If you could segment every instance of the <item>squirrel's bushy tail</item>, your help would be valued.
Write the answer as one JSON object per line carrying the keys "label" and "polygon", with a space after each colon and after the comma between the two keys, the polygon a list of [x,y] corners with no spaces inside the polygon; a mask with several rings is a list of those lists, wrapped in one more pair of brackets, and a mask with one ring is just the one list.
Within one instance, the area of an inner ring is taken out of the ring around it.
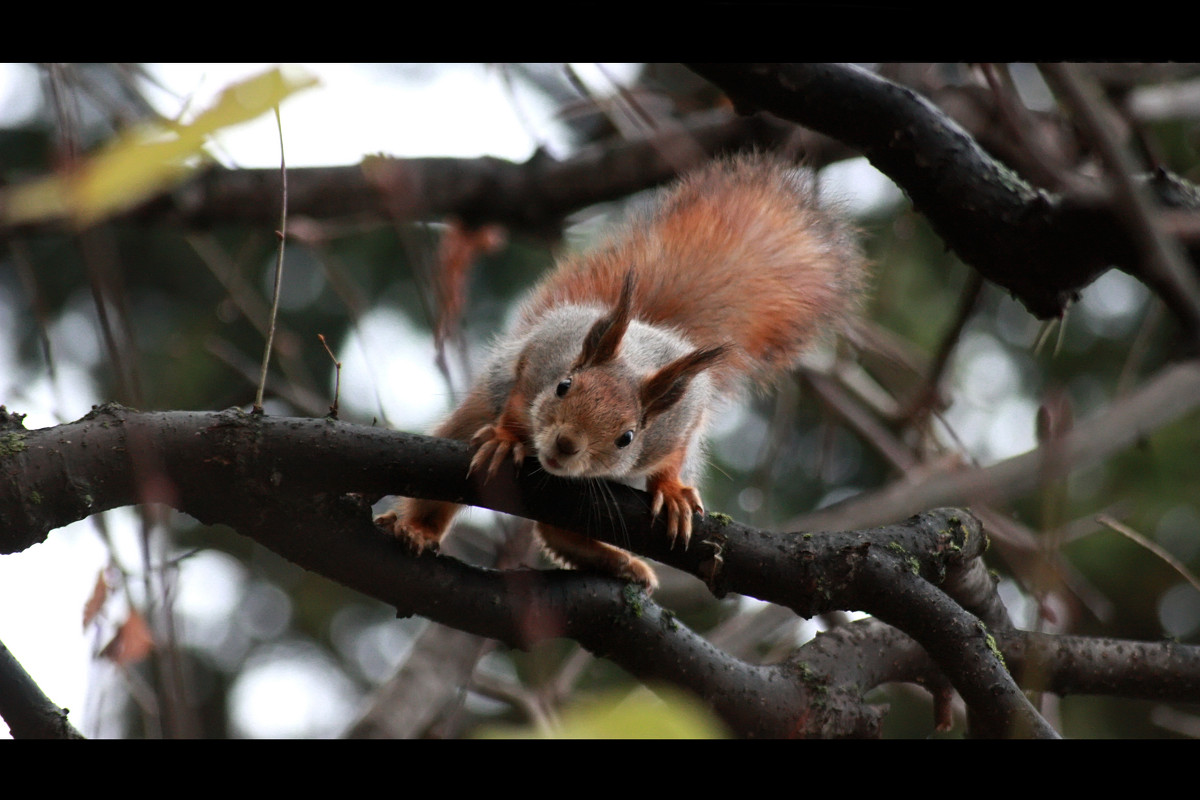
{"label": "squirrel's bushy tail", "polygon": [[816,200],[811,175],[775,158],[762,155],[745,155],[713,162],[666,189],[654,206],[595,250],[566,257],[539,286],[523,310],[520,325],[528,324],[552,307],[567,303],[615,305],[626,273],[632,269],[637,274],[632,316],[647,323],[674,327],[699,348],[731,342],[735,349],[713,375],[728,390],[742,375],[761,382],[790,367],[813,338],[841,322],[858,301],[866,281],[865,262],[850,227],[838,217],[822,210]]}

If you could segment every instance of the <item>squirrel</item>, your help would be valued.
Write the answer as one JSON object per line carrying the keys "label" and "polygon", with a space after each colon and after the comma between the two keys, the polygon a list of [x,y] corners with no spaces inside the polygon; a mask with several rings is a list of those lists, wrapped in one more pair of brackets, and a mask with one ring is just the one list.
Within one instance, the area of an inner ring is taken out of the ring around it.
{"label": "squirrel", "polygon": [[[644,479],[654,518],[665,510],[671,546],[689,544],[693,513],[705,513],[700,495],[692,485],[702,461],[702,441],[710,412],[749,383],[764,386],[792,367],[810,342],[849,315],[865,287],[865,262],[848,224],[817,205],[810,175],[773,156],[754,154],[714,160],[663,191],[657,203],[591,252],[567,256],[528,294],[511,329],[495,343],[485,368],[463,402],[434,431],[434,435],[471,442],[474,452],[469,474],[484,470],[489,480],[508,458],[519,465],[532,454],[549,474],[579,478]],[[551,556],[562,565],[618,576],[654,591],[658,582],[652,567],[624,550],[571,531],[539,523],[536,531]],[[404,498],[378,521],[418,552],[440,540],[460,506],[447,502]]]}

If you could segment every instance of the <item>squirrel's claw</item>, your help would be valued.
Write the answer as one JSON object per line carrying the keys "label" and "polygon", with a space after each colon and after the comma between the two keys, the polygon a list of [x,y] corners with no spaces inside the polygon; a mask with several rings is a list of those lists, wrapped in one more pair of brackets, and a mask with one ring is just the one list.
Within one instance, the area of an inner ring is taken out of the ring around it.
{"label": "squirrel's claw", "polygon": [[630,581],[642,586],[648,594],[653,594],[660,584],[652,568],[640,559],[631,557],[616,570],[616,576]]}
{"label": "squirrel's claw", "polygon": [[479,429],[472,438],[470,445],[476,449],[468,471],[469,476],[477,472],[486,465],[486,480],[490,481],[494,477],[500,466],[510,453],[518,469],[525,459],[525,447],[520,439],[505,428],[497,425],[487,425]]}
{"label": "squirrel's claw", "polygon": [[390,533],[410,548],[414,553],[418,555],[427,549],[437,550],[440,533],[432,530],[428,530],[423,526],[411,520],[404,519],[394,510],[380,515],[374,519],[376,526]]}
{"label": "squirrel's claw", "polygon": [[665,484],[661,485],[654,491],[651,509],[652,515],[656,519],[665,506],[667,513],[668,536],[673,550],[676,540],[682,540],[683,549],[687,548],[692,531],[692,513],[705,514],[700,496],[694,487],[677,484]]}

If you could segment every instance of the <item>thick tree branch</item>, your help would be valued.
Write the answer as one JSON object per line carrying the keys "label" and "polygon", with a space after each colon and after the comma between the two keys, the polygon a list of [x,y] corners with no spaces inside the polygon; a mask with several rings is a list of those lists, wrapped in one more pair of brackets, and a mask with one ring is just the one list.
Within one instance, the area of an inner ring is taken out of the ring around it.
{"label": "thick tree branch", "polygon": [[68,710],[58,707],[45,695],[4,644],[0,642],[0,717],[6,721],[14,738],[80,739],[84,738],[67,719]]}
{"label": "thick tree branch", "polygon": [[[841,675],[787,665],[757,666],[732,658],[682,626],[639,591],[610,579],[569,572],[493,572],[430,553],[417,558],[372,525],[368,505],[350,492],[403,493],[473,503],[581,530],[702,576],[716,592],[738,591],[785,605],[806,616],[837,609],[863,609],[903,630],[920,642],[972,708],[976,732],[987,735],[1050,735],[995,655],[994,631],[1019,658],[1023,633],[1011,632],[980,559],[986,540],[973,517],[950,510],[919,515],[906,523],[868,531],[780,534],[754,531],[712,515],[701,521],[688,551],[672,551],[649,520],[643,493],[613,485],[610,506],[598,509],[578,500],[578,487],[529,469],[482,487],[464,479],[469,454],[462,444],[319,419],[268,418],[232,411],[215,414],[172,412],[144,414],[106,406],[77,423],[27,433],[9,417],[0,498],[0,548],[9,552],[29,546],[55,527],[104,509],[133,502],[164,501],[208,523],[223,522],[299,564],[403,610],[519,647],[553,636],[569,636],[649,682],[662,680],[697,689],[733,729],[746,736],[861,735],[877,728],[878,716],[852,701],[855,687]],[[1194,648],[1181,648],[1166,667],[1194,671]],[[844,700],[827,710],[813,699],[835,689]],[[747,691],[770,698],[771,713],[745,701]],[[1042,660],[1076,663],[1067,651],[1050,651]],[[922,682],[937,684],[937,676],[925,671]],[[1077,678],[1071,686],[1092,686],[1088,678]],[[1194,674],[1181,691],[1194,693]]]}
{"label": "thick tree branch", "polygon": [[1142,278],[1157,291],[1194,338],[1200,333],[1200,289],[1193,268],[1185,263],[1181,245],[1167,236],[1164,228],[1157,220],[1145,191],[1135,180],[1136,164],[1107,126],[1102,114],[1107,106],[1098,88],[1073,64],[1044,64],[1041,70],[1058,94],[1066,98],[1090,139],[1094,141],[1106,166],[1116,206],[1138,251]]}
{"label": "thick tree branch", "polygon": [[[608,655],[645,682],[668,681],[698,690],[735,731],[752,736],[805,735],[797,720],[813,698],[802,682],[786,680],[778,667],[759,667],[728,656],[685,627],[634,587],[606,578],[565,571],[495,572],[429,553],[416,558],[394,539],[375,528],[364,501],[341,493],[355,486],[371,492],[390,483],[409,491],[452,499],[484,500],[464,479],[468,457],[459,444],[321,420],[274,419],[240,414],[140,414],[106,406],[78,423],[12,437],[0,512],[6,533],[20,527],[44,532],[6,538],[2,548],[12,551],[44,536],[46,530],[76,517],[138,500],[166,502],[208,523],[226,523],[294,562],[401,609],[520,648],[556,635],[572,637],[597,654]],[[486,505],[509,511],[524,507],[557,524],[581,524],[577,508],[559,509],[554,505],[488,491]],[[745,703],[746,692],[771,698],[770,711]],[[427,470],[414,455],[414,450],[431,453]],[[451,464],[453,479],[441,474]],[[648,538],[630,529],[634,540]]]}
{"label": "thick tree branch", "polygon": [[[1032,313],[1043,318],[1058,316],[1076,293],[1109,267],[1117,266],[1139,277],[1145,270],[1136,241],[1105,198],[1054,196],[1029,184],[983,151],[973,138],[934,105],[915,92],[853,65],[819,64],[689,64],[691,68],[723,89],[743,111],[762,109],[831,136],[855,148],[900,185],[950,248],[992,281],[1010,290]],[[1195,188],[1180,195],[1177,180],[1165,175],[1147,185],[1165,205],[1197,208]]]}
{"label": "thick tree branch", "polygon": [[[467,225],[498,223],[518,230],[557,235],[565,216],[593,204],[620,199],[663,182],[719,153],[751,148],[775,149],[797,136],[795,126],[770,117],[734,118],[724,110],[694,113],[674,127],[641,139],[619,140],[585,148],[567,160],[557,161],[539,153],[523,164],[496,158],[407,158],[369,157],[360,165],[288,169],[288,205],[291,218],[329,221],[460,218]],[[221,223],[263,227],[276,225],[281,178],[278,169],[229,169],[212,166],[176,189],[116,218],[118,222],[204,228]],[[0,239],[58,230],[58,223],[38,223],[0,229]],[[805,141],[806,151],[838,149],[836,144],[810,133]]]}
{"label": "thick tree branch", "polygon": [[577,500],[579,487],[529,469],[482,486],[464,479],[468,455],[463,444],[324,420],[267,418],[233,411],[216,414],[173,412],[143,414],[105,406],[78,423],[23,433],[10,429],[0,503],[4,551],[25,548],[52,528],[104,509],[133,502],[164,501],[208,523],[226,523],[297,563],[409,612],[520,647],[549,636],[568,635],[595,652],[608,655],[639,677],[704,687],[705,697],[735,729],[749,735],[797,733],[793,715],[810,698],[802,683],[794,684],[778,718],[750,712],[743,701],[747,686],[756,686],[778,700],[780,674],[729,657],[686,629],[641,593],[610,579],[565,572],[491,572],[432,554],[416,557],[372,526],[367,505],[349,492],[408,494],[473,503],[580,530],[705,577],[716,592],[737,591],[783,604],[806,616],[836,609],[863,609],[908,631],[923,644],[972,706],[986,734],[1049,733],[1004,670],[981,622],[936,587],[940,585],[1001,629],[1004,615],[982,585],[978,558],[986,541],[976,521],[961,511],[931,512],[904,523],[874,530],[792,535],[757,532],[711,515],[699,524],[692,547],[672,552],[658,527],[650,525],[644,494],[613,485],[609,508],[597,509]]}
{"label": "thick tree branch", "polygon": [[1028,689],[1049,691],[1060,695],[1079,694],[1106,695],[1151,700],[1200,701],[1200,648],[1169,641],[1152,643],[1091,637],[1008,632],[995,635],[1012,669]]}

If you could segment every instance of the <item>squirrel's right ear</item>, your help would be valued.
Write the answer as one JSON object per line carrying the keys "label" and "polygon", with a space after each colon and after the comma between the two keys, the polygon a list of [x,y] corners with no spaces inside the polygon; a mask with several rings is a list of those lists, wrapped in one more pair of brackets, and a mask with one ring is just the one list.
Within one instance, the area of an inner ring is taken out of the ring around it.
{"label": "squirrel's right ear", "polygon": [[575,369],[602,364],[614,358],[631,319],[632,301],[636,282],[633,270],[629,269],[625,276],[617,303],[613,310],[595,322],[585,338],[581,352],[574,365]]}

